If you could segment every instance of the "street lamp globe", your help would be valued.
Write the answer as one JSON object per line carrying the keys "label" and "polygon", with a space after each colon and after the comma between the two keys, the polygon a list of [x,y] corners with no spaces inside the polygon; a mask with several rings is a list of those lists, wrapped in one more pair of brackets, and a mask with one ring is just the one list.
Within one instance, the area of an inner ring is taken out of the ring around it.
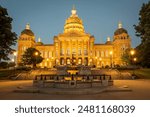
{"label": "street lamp globe", "polygon": [[10,60],[13,62],[15,62],[15,60],[13,59]]}
{"label": "street lamp globe", "polygon": [[137,60],[137,58],[132,59],[134,60],[135,63]]}
{"label": "street lamp globe", "polygon": [[38,52],[35,52],[35,55],[38,56]]}
{"label": "street lamp globe", "polygon": [[132,49],[130,52],[131,55],[134,55],[135,53],[134,49],[133,51]]}
{"label": "street lamp globe", "polygon": [[17,54],[16,50],[13,54],[15,57]]}

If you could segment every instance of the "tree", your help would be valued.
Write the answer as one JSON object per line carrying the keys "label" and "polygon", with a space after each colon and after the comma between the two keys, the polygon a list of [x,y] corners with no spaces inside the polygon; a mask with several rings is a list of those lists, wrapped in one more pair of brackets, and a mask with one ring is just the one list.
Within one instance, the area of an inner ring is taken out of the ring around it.
{"label": "tree", "polygon": [[8,55],[12,53],[13,52],[13,48],[12,50],[11,46],[16,44],[17,36],[15,32],[12,32],[12,28],[11,24],[13,19],[12,18],[8,16],[7,9],[4,8],[0,6],[0,63],[2,59],[5,60],[9,60],[9,59]]}
{"label": "tree", "polygon": [[[133,58],[135,58],[135,54],[133,55],[131,55],[131,51],[133,50],[131,47],[130,49],[126,49],[123,55],[122,56],[122,60],[125,64],[126,65],[132,65],[133,63]],[[135,51],[135,50],[134,49],[134,51]]]}
{"label": "tree", "polygon": [[8,65],[8,67],[15,67],[16,63],[15,65],[15,62],[9,62]]}
{"label": "tree", "polygon": [[38,64],[42,62],[43,58],[40,56],[41,54],[37,49],[33,48],[28,48],[24,53],[22,56],[22,61],[24,65],[33,65],[33,67],[36,67],[36,64]]}
{"label": "tree", "polygon": [[125,65],[129,65],[130,63],[130,58],[129,53],[130,52],[126,51],[125,52],[122,56],[121,58],[122,60],[125,64]]}
{"label": "tree", "polygon": [[139,56],[138,55],[138,59],[142,66],[146,67],[150,67],[150,45],[149,47],[150,43],[150,0],[148,3],[144,4],[143,5],[139,13],[139,22],[136,26],[135,24],[134,27],[136,31],[136,36],[140,37],[141,39],[141,44],[138,46],[136,48],[137,51]]}
{"label": "tree", "polygon": [[4,68],[4,69],[8,67],[8,63],[6,62],[0,62],[0,68]]}

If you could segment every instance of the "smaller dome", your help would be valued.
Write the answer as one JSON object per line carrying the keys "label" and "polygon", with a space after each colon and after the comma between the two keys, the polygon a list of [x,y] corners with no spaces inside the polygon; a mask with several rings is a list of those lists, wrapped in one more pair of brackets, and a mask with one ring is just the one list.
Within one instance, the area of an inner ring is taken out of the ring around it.
{"label": "smaller dome", "polygon": [[34,33],[31,31],[29,23],[27,23],[25,28],[21,33],[21,35],[25,34],[30,36],[34,36]]}
{"label": "smaller dome", "polygon": [[110,39],[110,37],[107,37],[107,40],[105,44],[109,45],[113,44],[112,43]]}
{"label": "smaller dome", "polygon": [[43,43],[41,42],[37,42],[36,45],[38,46],[39,45],[43,45]]}
{"label": "smaller dome", "polygon": [[114,33],[114,35],[119,35],[124,33],[128,34],[127,30],[124,29],[124,28],[121,28],[117,29]]}
{"label": "smaller dome", "polygon": [[108,41],[104,44],[111,45],[113,43],[110,41]]}
{"label": "smaller dome", "polygon": [[21,33],[21,35],[25,34],[30,36],[34,36],[34,33],[29,29],[24,29]]}

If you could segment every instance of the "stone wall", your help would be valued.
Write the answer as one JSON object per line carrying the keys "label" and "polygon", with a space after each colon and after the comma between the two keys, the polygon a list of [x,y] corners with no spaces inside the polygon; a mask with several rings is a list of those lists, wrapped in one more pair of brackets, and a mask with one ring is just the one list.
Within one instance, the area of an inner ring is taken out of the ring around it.
{"label": "stone wall", "polygon": [[33,82],[33,86],[37,87],[50,88],[93,88],[100,87],[111,86],[113,85],[113,81],[111,80],[106,80],[90,81],[78,81],[74,80],[66,81],[58,81],[42,80],[34,80]]}

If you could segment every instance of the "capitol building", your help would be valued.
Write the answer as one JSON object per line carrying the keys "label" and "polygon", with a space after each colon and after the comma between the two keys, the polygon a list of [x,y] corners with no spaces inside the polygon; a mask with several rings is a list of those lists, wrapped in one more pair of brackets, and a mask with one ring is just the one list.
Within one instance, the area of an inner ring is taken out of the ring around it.
{"label": "capitol building", "polygon": [[103,67],[108,66],[112,67],[116,65],[124,65],[124,63],[122,60],[122,56],[126,49],[131,48],[131,39],[129,35],[128,34],[127,30],[124,29],[121,22],[119,22],[118,27],[119,28],[114,31],[113,39],[107,38],[105,43],[95,43],[95,39],[94,36],[93,36],[88,33],[86,33],[84,28],[83,21],[79,18],[77,14],[77,11],[74,7],[71,11],[71,16],[66,19],[63,33],[59,34],[52,39],[54,40],[53,44],[44,44],[39,37],[38,42],[36,42],[34,33],[32,31],[29,24],[26,25],[26,27],[21,33],[18,40],[18,49],[17,64],[21,63],[21,60],[22,56],[27,48],[33,47],[40,51],[41,55],[44,59],[43,60],[40,64],[37,64],[38,67],[45,68],[43,67],[51,68],[55,66],[62,65],[76,65],[95,66],[100,68]]}

